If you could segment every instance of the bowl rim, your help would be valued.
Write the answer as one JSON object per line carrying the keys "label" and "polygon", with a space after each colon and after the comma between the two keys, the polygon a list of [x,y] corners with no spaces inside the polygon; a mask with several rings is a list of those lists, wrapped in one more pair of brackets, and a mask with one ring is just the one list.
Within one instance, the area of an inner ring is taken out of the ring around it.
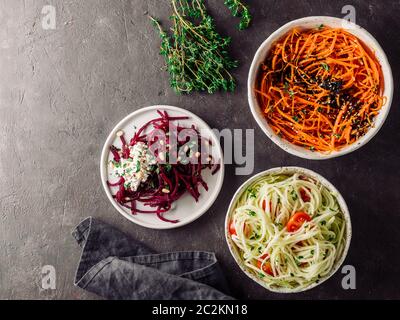
{"label": "bowl rim", "polygon": [[[269,291],[276,293],[297,293],[306,291],[321,285],[335,274],[343,264],[347,256],[349,250],[352,237],[352,227],[350,213],[347,205],[342,195],[333,184],[321,175],[312,170],[296,166],[288,166],[286,167],[276,167],[258,173],[247,180],[237,189],[229,205],[225,218],[225,223],[224,227],[225,239],[231,254],[239,268],[251,279]],[[304,288],[299,289],[277,288],[270,288],[263,282],[246,269],[242,262],[236,254],[237,249],[229,235],[229,225],[232,212],[237,200],[251,183],[264,176],[277,173],[301,173],[307,175],[316,179],[331,191],[335,192],[339,205],[342,210],[346,224],[345,237],[345,245],[340,259],[336,261],[328,275],[320,279],[318,283],[315,282]]]}
{"label": "bowl rim", "polygon": [[[183,108],[169,105],[160,104],[145,107],[141,107],[126,116],[115,125],[109,134],[105,142],[101,152],[100,163],[100,177],[102,185],[108,199],[113,206],[120,214],[131,222],[146,228],[159,230],[174,229],[184,226],[196,220],[205,214],[214,203],[220,194],[224,182],[225,174],[225,170],[224,157],[221,145],[215,133],[207,123],[194,113]],[[189,116],[195,123],[200,125],[208,131],[212,139],[217,142],[217,151],[220,155],[221,159],[221,165],[219,171],[219,178],[218,178],[214,196],[209,198],[201,211],[200,209],[198,214],[194,215],[189,219],[173,224],[157,225],[149,224],[145,222],[134,220],[126,211],[125,212],[113,198],[109,187],[107,184],[107,161],[110,153],[109,148],[112,143],[115,139],[116,134],[125,123],[141,113],[145,113],[151,111],[159,110],[160,109],[169,110],[182,113]]]}
{"label": "bowl rim", "polygon": [[[308,16],[288,22],[272,33],[260,46],[257,50],[254,57],[249,70],[247,86],[248,92],[248,100],[251,111],[254,118],[261,129],[275,144],[285,151],[301,158],[312,160],[322,160],[329,159],[345,155],[357,150],[369,142],[379,131],[383,125],[390,111],[393,98],[394,86],[393,74],[386,54],[376,39],[364,28],[356,24],[341,18],[326,16]],[[323,24],[328,25],[331,23],[342,23],[346,30],[359,38],[359,36],[353,33],[351,29],[356,29],[363,37],[362,41],[369,47],[373,46],[376,52],[376,56],[380,56],[379,61],[382,71],[386,69],[387,73],[383,74],[383,78],[386,103],[379,113],[374,122],[374,126],[370,128],[367,133],[352,144],[343,148],[338,151],[334,151],[329,153],[313,152],[302,147],[294,145],[287,141],[278,137],[272,130],[267,122],[260,113],[260,107],[254,93],[254,83],[258,73],[260,59],[266,55],[273,43],[291,29],[295,27],[301,26],[308,23]],[[365,39],[368,39],[368,43],[365,43]]]}

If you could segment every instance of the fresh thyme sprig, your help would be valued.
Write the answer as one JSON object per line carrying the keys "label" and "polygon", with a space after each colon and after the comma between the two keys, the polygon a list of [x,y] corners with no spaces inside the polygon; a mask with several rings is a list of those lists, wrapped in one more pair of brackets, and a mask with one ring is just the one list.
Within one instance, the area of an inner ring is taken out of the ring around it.
{"label": "fresh thyme sprig", "polygon": [[178,93],[189,93],[193,91],[205,91],[209,93],[213,93],[219,90],[232,91],[235,89],[235,81],[229,70],[237,66],[237,61],[231,59],[227,50],[231,40],[229,37],[222,37],[216,30],[212,17],[208,14],[203,0],[171,0],[173,13],[170,18],[172,22],[171,33],[171,37],[165,32],[158,21],[152,17],[150,17],[154,25],[158,28],[161,40],[162,39],[160,52],[165,58],[170,76],[170,86]]}
{"label": "fresh thyme sprig", "polygon": [[248,28],[251,22],[252,18],[251,14],[250,14],[248,6],[243,3],[242,1],[238,0],[225,0],[224,3],[230,10],[233,16],[238,17],[240,17],[239,29],[242,30]]}

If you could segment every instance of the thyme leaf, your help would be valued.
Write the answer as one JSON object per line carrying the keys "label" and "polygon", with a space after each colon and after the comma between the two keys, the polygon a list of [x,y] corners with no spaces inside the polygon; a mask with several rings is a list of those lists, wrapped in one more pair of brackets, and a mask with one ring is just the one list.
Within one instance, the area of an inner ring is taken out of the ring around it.
{"label": "thyme leaf", "polygon": [[238,66],[238,62],[232,59],[228,54],[228,50],[231,40],[230,38],[221,36],[217,31],[213,19],[207,12],[204,0],[171,0],[173,12],[170,18],[172,22],[171,34],[167,34],[161,26],[160,22],[151,16],[150,18],[153,24],[158,30],[161,39],[160,54],[164,56],[170,77],[170,86],[179,94],[186,93],[190,93],[194,91],[207,92],[211,94],[220,90],[227,91],[234,91],[236,85],[235,80],[229,71]]}
{"label": "thyme leaf", "polygon": [[240,17],[239,30],[243,30],[249,27],[250,24],[252,19],[248,6],[243,3],[242,1],[238,0],[225,0],[224,3],[229,9],[234,17]]}

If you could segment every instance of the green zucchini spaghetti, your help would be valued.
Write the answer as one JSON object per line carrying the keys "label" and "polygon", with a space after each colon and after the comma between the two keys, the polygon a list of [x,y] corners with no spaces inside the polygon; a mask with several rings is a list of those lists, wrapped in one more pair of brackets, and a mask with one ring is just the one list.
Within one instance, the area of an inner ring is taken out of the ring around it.
{"label": "green zucchini spaghetti", "polygon": [[346,223],[344,214],[338,202],[337,195],[312,177],[301,173],[285,173],[272,173],[253,182],[239,197],[233,208],[232,214],[228,222],[229,235],[233,242],[237,253],[244,264],[245,269],[261,280],[270,289],[302,290],[330,275],[335,265],[341,258],[345,249]]}

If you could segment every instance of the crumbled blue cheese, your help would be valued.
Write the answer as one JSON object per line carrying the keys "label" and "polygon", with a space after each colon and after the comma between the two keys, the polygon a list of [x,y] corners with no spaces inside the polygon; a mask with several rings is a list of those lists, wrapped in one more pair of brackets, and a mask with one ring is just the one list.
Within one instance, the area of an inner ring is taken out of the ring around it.
{"label": "crumbled blue cheese", "polygon": [[123,177],[125,181],[124,185],[126,189],[130,189],[133,191],[137,190],[141,183],[146,182],[154,167],[153,167],[157,162],[155,157],[150,153],[148,148],[146,144],[142,142],[138,142],[133,146],[129,146],[130,154],[128,159],[121,158],[120,163],[116,163],[115,161],[110,161],[110,166],[114,173],[118,177]]}

